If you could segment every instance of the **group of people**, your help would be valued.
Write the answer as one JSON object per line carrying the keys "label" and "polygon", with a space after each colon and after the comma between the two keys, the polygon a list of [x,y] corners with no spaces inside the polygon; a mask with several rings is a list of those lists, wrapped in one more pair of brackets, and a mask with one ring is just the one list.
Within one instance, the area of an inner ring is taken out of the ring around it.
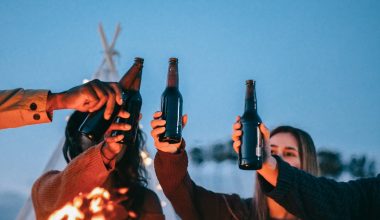
{"label": "group of people", "polygon": [[[256,172],[255,195],[251,198],[242,198],[236,194],[226,194],[213,192],[198,185],[192,180],[187,170],[188,160],[184,137],[180,143],[172,144],[159,141],[159,135],[165,132],[165,120],[161,119],[162,112],[155,112],[151,124],[151,132],[157,152],[154,161],[155,172],[164,192],[179,217],[186,220],[205,219],[255,219],[259,220],[270,219],[380,219],[380,176],[344,182],[339,182],[318,176],[318,170],[315,146],[310,135],[301,129],[289,126],[281,126],[269,131],[263,123],[259,126],[264,138],[265,148],[263,168]],[[32,189],[32,198],[37,219],[47,219],[51,214],[80,193],[85,193],[100,185],[110,189],[113,196],[117,196],[123,208],[117,214],[117,219],[165,219],[157,194],[146,187],[147,182],[140,152],[145,143],[145,137],[140,130],[135,143],[120,143],[124,135],[112,137],[110,133],[114,130],[128,131],[132,126],[121,123],[113,123],[108,130],[102,142],[90,148],[83,147],[76,137],[76,132],[87,113],[95,111],[105,105],[106,109],[103,117],[109,118],[116,104],[121,104],[121,90],[117,83],[109,83],[93,80],[83,85],[75,87],[61,93],[52,93],[46,90],[26,90],[20,89],[0,91],[0,129],[10,128],[52,121],[54,109],[75,109],[66,126],[63,154],[68,164],[63,171],[49,171],[36,180]],[[232,135],[234,151],[238,152],[241,144],[241,120],[237,116]],[[127,186],[129,192],[123,196],[111,190]],[[129,118],[129,112],[120,111],[119,117]],[[117,163],[122,151],[125,163]],[[187,114],[183,118],[183,125],[187,123]],[[131,215],[131,209],[135,214]]]}

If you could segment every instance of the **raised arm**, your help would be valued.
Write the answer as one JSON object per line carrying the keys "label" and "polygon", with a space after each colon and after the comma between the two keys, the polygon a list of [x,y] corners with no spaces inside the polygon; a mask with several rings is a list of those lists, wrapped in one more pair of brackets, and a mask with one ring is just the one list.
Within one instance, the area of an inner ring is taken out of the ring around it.
{"label": "raised arm", "polygon": [[121,91],[117,83],[106,83],[98,80],[94,80],[87,83],[70,89],[60,93],[52,93],[47,90],[25,90],[20,88],[11,90],[0,90],[0,129],[19,127],[21,126],[35,124],[51,122],[52,120],[54,110],[65,109],[73,109],[84,112],[89,112],[96,111],[106,103],[106,110],[104,116],[105,118],[109,118],[113,110],[115,103],[122,104],[121,95]]}
{"label": "raised arm", "polygon": [[[151,133],[155,141],[155,145],[158,150],[156,154],[154,163],[157,177],[166,196],[170,201],[176,212],[182,219],[237,219],[241,219],[249,212],[244,201],[237,195],[229,195],[213,192],[196,185],[191,179],[187,171],[188,163],[188,158],[185,149],[185,143],[183,139],[181,143],[175,144],[170,144],[166,142],[160,142],[158,136],[165,131],[165,121],[159,119],[161,113],[159,112],[154,114],[154,119],[151,124],[153,129]],[[183,122],[187,121],[186,115]]]}
{"label": "raised arm", "polygon": [[[124,135],[119,135],[114,137],[107,136],[104,142],[90,148],[72,160],[63,171],[50,171],[41,176],[34,184],[32,190],[32,199],[36,214],[37,219],[45,219],[56,210],[60,208],[68,202],[71,202],[80,193],[89,193],[94,187],[102,186],[109,174],[114,169],[116,157],[120,152],[123,146],[118,142],[124,138]],[[121,130],[126,131],[130,129],[130,125],[121,123],[113,123],[110,127],[107,133],[109,134],[111,130]],[[129,118],[129,113],[122,111],[119,114],[120,117]]]}
{"label": "raised arm", "polygon": [[94,188],[101,185],[106,179],[110,171],[106,167],[104,163],[100,152],[101,150],[101,145],[91,148],[70,162],[66,168],[62,172],[58,171],[50,171],[41,176],[34,184],[32,188],[32,199],[37,219],[45,219],[56,210],[60,208],[68,202],[69,202],[81,192],[88,193]]}
{"label": "raised arm", "polygon": [[[257,171],[259,174],[259,182],[265,194],[273,199],[291,213],[303,219],[378,219],[380,215],[379,209],[374,207],[380,207],[380,178],[363,179],[347,182],[337,182],[333,180],[321,177],[317,177],[291,166],[279,157],[270,155],[269,138],[269,131],[263,124],[260,129],[265,139],[265,148],[266,155],[262,169]],[[233,133],[232,138],[234,141],[234,148],[237,152],[240,146],[241,126],[238,117],[236,122],[233,127]]]}

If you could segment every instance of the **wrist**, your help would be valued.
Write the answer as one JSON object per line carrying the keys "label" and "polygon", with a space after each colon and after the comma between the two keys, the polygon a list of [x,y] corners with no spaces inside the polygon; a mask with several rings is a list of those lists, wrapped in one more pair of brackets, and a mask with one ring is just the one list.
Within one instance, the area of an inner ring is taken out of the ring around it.
{"label": "wrist", "polygon": [[269,156],[265,161],[261,169],[257,171],[264,179],[274,186],[276,186],[277,182],[278,172],[277,163],[276,159],[272,156]]}
{"label": "wrist", "polygon": [[116,154],[112,152],[106,147],[106,144],[105,141],[100,150],[103,161],[106,165],[110,164],[111,161],[115,159],[117,154]]}
{"label": "wrist", "polygon": [[175,152],[172,153],[176,154],[179,154],[183,152],[185,148],[186,145],[184,139],[182,138],[180,146],[179,146]]}
{"label": "wrist", "polygon": [[52,111],[60,109],[64,109],[66,108],[65,104],[62,100],[64,96],[64,93],[53,93],[49,92],[48,94],[47,101],[47,112],[54,112]]}

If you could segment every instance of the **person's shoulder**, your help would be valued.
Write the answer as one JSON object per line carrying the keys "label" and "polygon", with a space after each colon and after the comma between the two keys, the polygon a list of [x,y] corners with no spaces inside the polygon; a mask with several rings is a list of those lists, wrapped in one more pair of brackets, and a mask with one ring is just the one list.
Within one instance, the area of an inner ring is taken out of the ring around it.
{"label": "person's shoulder", "polygon": [[143,187],[143,188],[142,192],[143,191],[146,198],[158,198],[157,194],[152,190],[146,187]]}
{"label": "person's shoulder", "polygon": [[348,181],[348,184],[353,185],[363,185],[368,187],[369,186],[373,185],[377,187],[379,187],[380,181],[380,174],[379,174],[375,177],[369,177],[363,178],[359,178],[355,180],[352,180]]}
{"label": "person's shoulder", "polygon": [[151,212],[155,213],[157,212],[162,213],[161,201],[160,200],[156,193],[152,190],[148,188],[144,187],[143,186],[144,200],[143,210],[146,212]]}

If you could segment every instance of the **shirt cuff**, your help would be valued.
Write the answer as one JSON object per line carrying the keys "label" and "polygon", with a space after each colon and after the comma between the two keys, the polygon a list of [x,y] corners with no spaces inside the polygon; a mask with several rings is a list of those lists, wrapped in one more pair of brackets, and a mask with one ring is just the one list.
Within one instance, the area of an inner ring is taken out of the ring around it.
{"label": "shirt cuff", "polygon": [[36,123],[44,123],[51,122],[53,117],[53,112],[47,112],[47,104],[48,94],[51,92],[48,90],[25,90],[25,93],[23,101],[24,108],[29,114],[28,113],[26,117],[31,117],[26,120],[32,120]]}
{"label": "shirt cuff", "polygon": [[276,159],[277,163],[278,175],[277,179],[277,183],[276,187],[275,187],[268,182],[260,175],[258,175],[259,183],[264,193],[268,196],[275,200],[280,199],[287,195],[295,183],[295,175],[296,177],[294,170],[295,169],[297,168],[292,167],[287,163],[282,160],[281,158],[276,155],[271,155]]}

